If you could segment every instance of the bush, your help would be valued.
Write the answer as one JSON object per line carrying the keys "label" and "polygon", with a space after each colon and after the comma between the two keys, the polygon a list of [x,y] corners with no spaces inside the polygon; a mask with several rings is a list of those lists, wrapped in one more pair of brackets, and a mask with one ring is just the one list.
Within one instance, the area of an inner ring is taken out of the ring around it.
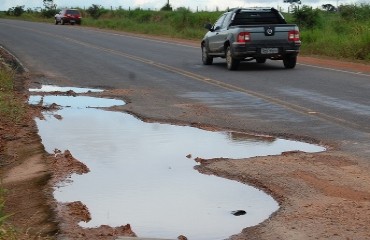
{"label": "bush", "polygon": [[57,10],[55,9],[44,9],[41,11],[41,15],[46,18],[50,18],[54,17],[57,13]]}
{"label": "bush", "polygon": [[8,9],[7,14],[7,15],[20,16],[25,12],[24,7],[26,6],[18,6]]}
{"label": "bush", "polygon": [[16,240],[18,239],[13,228],[13,227],[6,223],[6,220],[12,215],[8,215],[4,212],[5,202],[5,190],[1,185],[0,188],[0,239],[3,240]]}
{"label": "bush", "polygon": [[93,4],[93,5],[86,10],[86,12],[94,19],[98,19],[105,11],[106,13],[106,10],[100,6],[95,4]]}
{"label": "bush", "polygon": [[343,5],[339,7],[339,12],[341,17],[347,21],[363,21],[370,20],[370,5],[368,4],[363,4],[359,5]]}
{"label": "bush", "polygon": [[46,9],[42,9],[41,14],[42,16],[46,18],[50,18],[54,17],[57,12],[57,6],[54,2],[54,0],[43,0],[43,4],[45,8]]}
{"label": "bush", "polygon": [[161,9],[161,11],[172,11],[173,10],[171,5],[168,3],[164,5]]}
{"label": "bush", "polygon": [[300,8],[296,8],[293,13],[293,20],[298,24],[300,28],[305,29],[312,29],[316,27],[320,27],[321,25],[321,21],[320,10],[316,9],[314,11],[311,7],[307,6],[303,6],[300,10]]}

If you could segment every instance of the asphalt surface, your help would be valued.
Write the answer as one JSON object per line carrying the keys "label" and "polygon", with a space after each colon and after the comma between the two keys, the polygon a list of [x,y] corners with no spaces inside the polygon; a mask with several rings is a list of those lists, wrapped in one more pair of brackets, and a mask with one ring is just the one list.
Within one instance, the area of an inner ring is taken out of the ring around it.
{"label": "asphalt surface", "polygon": [[[57,25],[0,19],[0,45],[12,52],[30,72],[36,81],[47,84],[113,89],[149,89],[164,93],[157,95],[158,99],[146,100],[153,108],[148,107],[146,112],[140,114],[149,117],[165,114],[165,107],[155,114],[157,101],[164,103],[183,102],[204,105],[216,110],[220,115],[211,119],[203,118],[206,123],[252,132],[314,140],[356,154],[367,157],[370,151],[370,74],[316,67],[305,64],[298,64],[295,69],[290,70],[284,69],[282,61],[268,61],[264,64],[249,62],[242,63],[238,71],[227,71],[224,59],[215,59],[214,64],[210,66],[202,66],[200,46],[168,40],[164,40],[135,36],[128,34],[67,25]],[[223,120],[229,115],[228,121]]]}

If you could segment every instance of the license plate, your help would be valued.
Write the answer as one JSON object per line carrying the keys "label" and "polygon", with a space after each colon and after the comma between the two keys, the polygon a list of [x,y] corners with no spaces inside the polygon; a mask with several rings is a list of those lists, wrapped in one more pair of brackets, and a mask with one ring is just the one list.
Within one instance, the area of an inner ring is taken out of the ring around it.
{"label": "license plate", "polygon": [[279,52],[279,49],[277,48],[261,48],[261,54],[274,54]]}
{"label": "license plate", "polygon": [[71,23],[75,23],[75,20],[70,20]]}

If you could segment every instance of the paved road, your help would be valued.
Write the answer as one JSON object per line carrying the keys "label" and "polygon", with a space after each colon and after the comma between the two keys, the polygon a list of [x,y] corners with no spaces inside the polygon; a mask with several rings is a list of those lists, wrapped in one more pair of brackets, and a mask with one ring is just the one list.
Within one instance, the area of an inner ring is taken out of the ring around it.
{"label": "paved road", "polygon": [[[243,63],[238,71],[227,72],[224,59],[216,60],[213,66],[202,66],[199,47],[189,44],[131,36],[127,34],[102,31],[76,26],[66,26],[0,19],[0,44],[9,50],[20,59],[36,80],[44,83],[74,86],[129,89],[152,89],[166,94],[157,94],[158,99],[169,104],[173,101],[203,104],[221,114],[213,119],[202,118],[205,122],[237,129],[243,129],[254,132],[310,138],[337,146],[344,150],[367,156],[370,152],[370,74],[342,71],[300,64],[293,70],[285,70],[281,61],[269,61],[265,64],[250,62]],[[153,112],[140,113],[149,117],[155,115],[153,106]],[[152,106],[156,104],[156,99],[148,101]],[[165,114],[163,107],[157,114]],[[229,116],[228,122],[224,119]]]}

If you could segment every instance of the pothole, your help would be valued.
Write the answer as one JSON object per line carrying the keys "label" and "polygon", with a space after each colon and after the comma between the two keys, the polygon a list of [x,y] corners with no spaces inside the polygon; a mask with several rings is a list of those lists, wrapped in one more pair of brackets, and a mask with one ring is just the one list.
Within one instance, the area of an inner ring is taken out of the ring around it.
{"label": "pothole", "polygon": [[[54,196],[58,202],[69,202],[80,201],[87,206],[91,215],[91,221],[79,223],[83,227],[97,227],[101,225],[118,226],[129,223],[136,234],[141,237],[174,238],[182,234],[191,239],[203,240],[210,239],[223,239],[240,232],[243,228],[256,225],[269,217],[279,206],[272,197],[253,187],[234,181],[213,176],[204,175],[193,169],[196,164],[194,159],[198,157],[203,159],[222,158],[244,159],[255,156],[276,155],[288,151],[320,152],[326,148],[306,143],[282,139],[253,137],[247,134],[228,132],[213,132],[186,126],[177,126],[168,124],[144,122],[127,113],[106,111],[95,107],[110,107],[114,105],[123,105],[124,101],[83,96],[32,96],[29,103],[36,104],[42,100],[43,106],[56,104],[62,107],[51,114],[44,112],[44,119],[35,119],[46,151],[53,153],[55,149],[70,151],[74,157],[90,168],[89,174],[71,176],[72,181],[64,182],[62,187],[55,188]],[[56,114],[62,118],[55,118]],[[63,89],[68,91],[74,88]]]}

